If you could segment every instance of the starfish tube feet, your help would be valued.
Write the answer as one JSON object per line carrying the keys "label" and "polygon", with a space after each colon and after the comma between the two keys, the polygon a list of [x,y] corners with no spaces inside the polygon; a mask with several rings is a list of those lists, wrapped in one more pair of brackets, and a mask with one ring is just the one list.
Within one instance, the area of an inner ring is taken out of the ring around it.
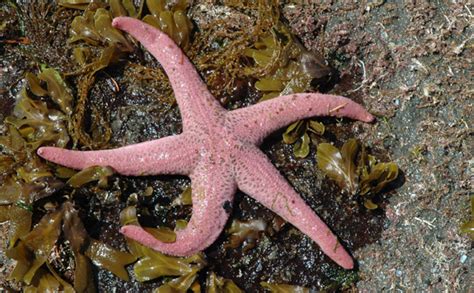
{"label": "starfish tube feet", "polygon": [[64,166],[75,169],[82,169],[93,166],[109,166],[115,170],[118,174],[136,176],[166,174],[172,173],[177,174],[188,175],[194,167],[194,162],[197,156],[197,152],[188,142],[184,134],[179,135],[170,136],[155,140],[109,150],[87,151],[80,151],[70,150],[53,147],[42,147],[37,150],[38,155],[45,159]]}
{"label": "starfish tube feet", "polygon": [[327,226],[302,199],[282,176],[273,166],[270,161],[261,151],[254,147],[245,152],[245,159],[240,162],[236,168],[238,188],[251,196],[268,208],[273,211],[307,235],[318,244],[323,252],[340,266],[346,269],[352,269],[354,265],[352,258],[342,246],[337,239],[337,238]]}
{"label": "starfish tube feet", "polygon": [[232,195],[235,191],[236,187],[230,171],[219,167],[209,168],[207,166],[202,169],[198,167],[195,173],[191,175],[192,187],[192,216],[186,228],[176,232],[176,241],[172,243],[165,243],[160,241],[140,227],[131,225],[122,227],[120,231],[126,236],[148,247],[150,247],[163,253],[176,256],[189,256],[203,250],[209,246],[215,241],[222,231],[229,215],[225,208],[225,203],[232,201]]}

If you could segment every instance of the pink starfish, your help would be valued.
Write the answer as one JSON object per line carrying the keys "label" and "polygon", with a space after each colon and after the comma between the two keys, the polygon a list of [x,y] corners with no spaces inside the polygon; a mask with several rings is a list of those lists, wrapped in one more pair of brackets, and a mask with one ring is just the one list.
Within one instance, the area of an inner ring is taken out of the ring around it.
{"label": "pink starfish", "polygon": [[165,174],[177,174],[188,175],[192,182],[193,214],[186,228],[177,232],[176,242],[164,244],[139,226],[125,226],[120,229],[121,233],[151,248],[170,255],[187,256],[203,250],[213,243],[223,229],[229,215],[227,207],[232,203],[234,191],[238,188],[276,213],[314,240],[327,255],[346,270],[353,268],[353,259],[339,243],[335,235],[301,198],[257,146],[267,135],[299,119],[315,116],[349,117],[371,123],[374,117],[361,106],[344,97],[311,93],[304,93],[278,97],[249,107],[227,112],[211,94],[190,61],[173,41],[159,30],[136,19],[125,17],[118,17],[113,20],[113,26],[127,32],[140,41],[161,64],[169,77],[182,116],[183,130],[181,134],[110,150],[88,151],[77,151],[48,147],[39,148],[38,154],[46,159],[71,168],[80,169],[95,165],[110,166],[120,174],[133,176]]}

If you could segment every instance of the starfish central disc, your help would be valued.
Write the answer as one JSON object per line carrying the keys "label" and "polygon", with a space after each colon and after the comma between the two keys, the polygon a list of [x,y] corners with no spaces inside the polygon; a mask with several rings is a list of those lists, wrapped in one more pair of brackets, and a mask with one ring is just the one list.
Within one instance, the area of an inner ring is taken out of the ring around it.
{"label": "starfish central disc", "polygon": [[296,227],[317,243],[323,252],[342,267],[348,269],[353,268],[353,260],[331,231],[301,198],[260,150],[258,146],[267,135],[299,119],[316,116],[326,116],[347,117],[371,123],[374,117],[361,106],[344,97],[314,93],[304,93],[278,97],[252,106],[232,111],[225,110],[212,95],[189,60],[171,39],[159,30],[136,19],[125,17],[118,17],[113,20],[113,26],[127,32],[138,40],[162,65],[171,82],[183,121],[183,132],[177,135],[110,150],[88,151],[78,151],[47,147],[38,148],[38,154],[45,159],[71,168],[80,169],[96,165],[110,166],[118,173],[131,176],[166,174],[181,174],[191,177],[193,210],[192,216],[186,228],[177,232],[176,242],[162,243],[139,226],[125,226],[120,229],[123,234],[151,248],[170,255],[187,256],[203,250],[213,243],[222,231],[229,216],[226,207],[231,202],[237,187]]}

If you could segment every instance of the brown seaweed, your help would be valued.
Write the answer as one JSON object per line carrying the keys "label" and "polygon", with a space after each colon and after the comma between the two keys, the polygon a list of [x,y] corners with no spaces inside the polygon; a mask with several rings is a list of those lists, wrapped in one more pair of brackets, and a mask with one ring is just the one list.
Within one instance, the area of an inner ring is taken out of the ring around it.
{"label": "brown seaweed", "polygon": [[185,13],[188,6],[188,2],[184,0],[175,1],[174,5],[167,5],[167,2],[171,2],[173,1],[153,0],[147,0],[146,3],[148,10],[152,13],[143,17],[143,21],[160,29],[173,39],[179,46],[185,50],[189,49],[190,43],[190,38],[193,27],[192,23]]}
{"label": "brown seaweed", "polygon": [[371,199],[374,195],[382,191],[383,188],[398,177],[398,167],[394,162],[384,163],[378,162],[375,157],[367,154],[364,145],[360,153],[360,158],[357,163],[355,159],[359,152],[359,143],[354,139],[349,139],[340,150],[328,143],[322,143],[318,145],[317,153],[316,157],[318,166],[328,177],[336,182],[340,188],[349,194],[354,195],[358,194],[364,197],[364,206],[369,209],[374,209],[378,207]]}
{"label": "brown seaweed", "polygon": [[61,230],[62,211],[58,210],[44,216],[35,228],[21,239],[17,245],[7,250],[6,255],[11,258],[17,260],[17,264],[11,274],[9,278],[30,284],[37,271],[46,261],[58,238]]}
{"label": "brown seaweed", "polygon": [[256,242],[260,238],[267,227],[267,225],[264,221],[260,219],[256,219],[248,221],[242,221],[234,219],[230,227],[226,232],[231,235],[230,236],[228,241],[225,245],[225,247],[236,248],[245,243],[243,248],[243,252],[247,251],[255,246]]}
{"label": "brown seaweed", "polygon": [[320,122],[310,119],[306,119],[295,122],[290,125],[282,135],[283,141],[287,144],[294,144],[293,152],[296,158],[303,158],[307,157],[310,151],[309,145],[311,141],[310,136],[313,134],[320,136],[324,134],[325,126]]}
{"label": "brown seaweed", "polygon": [[89,4],[90,2],[91,4],[92,0],[59,0],[58,3],[60,5],[65,7],[70,8],[85,10]]}
{"label": "brown seaweed", "polygon": [[[171,281],[167,286],[177,290],[182,282],[185,282],[191,286],[197,273],[207,264],[202,254],[198,254],[188,257],[181,258],[168,256],[144,246],[133,240],[127,239],[128,248],[134,256],[138,258],[138,262],[134,264],[134,272],[138,281],[143,282],[165,276],[178,276],[179,281]],[[133,207],[129,207],[121,212],[120,219],[122,225],[139,225],[138,220],[136,217],[136,209]],[[167,291],[158,291],[162,293]],[[165,287],[160,290],[165,290]]]}
{"label": "brown seaweed", "polygon": [[467,234],[470,238],[474,240],[474,195],[471,195],[470,197],[471,211],[471,220],[469,221],[467,221],[460,226],[460,230],[462,234],[463,233]]}
{"label": "brown seaweed", "polygon": [[83,253],[85,247],[88,246],[88,235],[76,211],[73,207],[71,203],[66,202],[63,206],[63,212],[64,220],[63,227],[65,238],[69,241],[74,257],[75,266],[74,275],[74,289],[79,292],[88,292],[95,291],[95,288],[93,284],[92,268],[89,260]]}
{"label": "brown seaweed", "polygon": [[108,178],[113,174],[113,170],[109,167],[97,166],[93,166],[84,169],[71,176],[67,182],[71,187],[76,188],[80,187],[86,184],[94,181],[98,181],[98,186],[102,188],[107,187],[108,183]]}
{"label": "brown seaweed", "polygon": [[[250,48],[245,49],[244,54],[248,57],[252,58],[254,65],[246,68],[245,71],[250,76],[259,78],[255,84],[255,88],[263,93],[261,101],[267,100],[282,95],[306,91],[312,89],[311,82],[315,79],[319,79],[329,74],[331,69],[325,64],[325,60],[318,55],[307,51],[294,37],[283,24],[279,23],[263,36]],[[309,154],[311,138],[310,133],[311,132],[321,135],[324,133],[324,126],[320,123],[316,121],[307,119],[307,120],[298,121],[289,126],[283,136],[283,141],[288,144],[294,144],[294,155],[299,158],[304,158]]]}
{"label": "brown seaweed", "polygon": [[278,284],[265,282],[261,282],[260,285],[264,288],[270,292],[275,293],[308,293],[310,292],[309,288],[307,288],[300,286],[285,284]]}
{"label": "brown seaweed", "polygon": [[335,181],[342,188],[350,194],[357,192],[358,186],[358,179],[356,176],[356,167],[354,160],[358,150],[358,145],[355,139],[349,139],[343,146],[340,151],[332,145],[327,143],[322,143],[318,145],[317,156],[318,167],[330,178]]}
{"label": "brown seaweed", "polygon": [[223,278],[218,276],[213,272],[211,272],[208,276],[207,280],[206,281],[206,292],[209,293],[242,293],[245,292],[241,290],[232,280],[226,279]]}

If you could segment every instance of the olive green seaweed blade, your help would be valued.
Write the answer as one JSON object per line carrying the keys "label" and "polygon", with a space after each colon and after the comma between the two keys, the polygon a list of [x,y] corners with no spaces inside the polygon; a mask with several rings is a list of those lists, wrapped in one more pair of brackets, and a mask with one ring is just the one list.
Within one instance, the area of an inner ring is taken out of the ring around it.
{"label": "olive green seaweed blade", "polygon": [[474,195],[471,195],[470,199],[471,205],[471,220],[466,222],[461,225],[460,229],[461,233],[465,233],[469,235],[472,240],[474,240]]}
{"label": "olive green seaweed blade", "polygon": [[347,142],[343,148],[343,154],[335,147],[333,145],[326,143],[319,144],[317,150],[317,159],[318,167],[331,179],[335,181],[343,189],[352,194],[356,191],[357,185],[356,169],[352,159],[356,156],[353,152],[357,152],[356,142]]}
{"label": "olive green seaweed blade", "polygon": [[310,292],[309,288],[305,288],[305,287],[286,284],[277,284],[265,282],[261,282],[260,285],[264,288],[273,293],[308,293]]}
{"label": "olive green seaweed blade", "polygon": [[44,68],[38,76],[38,78],[46,82],[47,86],[47,90],[51,98],[60,108],[62,112],[68,115],[72,115],[72,107],[73,97],[71,91],[61,76],[59,72],[54,69],[50,68]]}
{"label": "olive green seaweed blade", "polygon": [[350,194],[354,194],[357,190],[357,185],[358,181],[357,172],[356,166],[354,162],[359,149],[359,145],[355,139],[350,139],[346,142],[345,142],[341,149],[341,154],[344,165],[345,174],[347,176],[345,180],[347,184],[347,188]]}
{"label": "olive green seaweed blade", "polygon": [[232,280],[226,279],[222,277],[217,276],[214,272],[211,272],[208,276],[207,280],[206,281],[206,292],[209,293],[218,293],[222,292],[227,293],[243,293],[243,292]]}
{"label": "olive green seaweed blade", "polygon": [[127,252],[123,252],[113,248],[111,246],[91,238],[88,248],[85,252],[85,255],[89,257],[95,265],[102,267],[110,271],[117,276],[123,280],[129,281],[129,277],[127,272],[125,266],[136,261],[136,257]]}
{"label": "olive green seaweed blade", "polygon": [[113,174],[113,170],[109,167],[97,166],[93,166],[84,169],[73,175],[67,182],[70,186],[74,188],[78,188],[90,182],[94,181],[98,181],[98,185],[103,188],[107,187],[108,179]]}
{"label": "olive green seaweed blade", "polygon": [[376,163],[371,167],[370,172],[363,172],[360,179],[361,180],[360,184],[361,188],[360,194],[363,195],[371,193],[374,194],[378,193],[389,183],[396,179],[398,176],[398,166],[392,162],[387,163]]}
{"label": "olive green seaweed blade", "polygon": [[[194,276],[200,269],[207,264],[202,254],[197,254],[184,258],[168,256],[144,246],[133,240],[127,238],[127,245],[132,254],[138,259],[133,268],[136,279],[140,282],[144,282],[166,276],[177,276],[186,280]],[[121,225],[140,225],[137,218],[135,206],[130,206],[121,211],[120,217]],[[160,237],[160,240],[171,240],[175,239],[175,235],[173,231],[161,228],[152,228],[146,227],[145,229],[156,237]],[[176,292],[174,291],[163,291],[172,284],[162,287],[160,292]]]}
{"label": "olive green seaweed blade", "polygon": [[16,246],[7,250],[6,255],[10,258],[17,260],[17,264],[11,274],[9,278],[25,282],[26,284],[30,284],[39,268],[45,263],[60,234],[61,221],[62,217],[62,212],[58,210],[48,214],[43,217],[35,228],[20,240]]}
{"label": "olive green seaweed blade", "polygon": [[59,5],[64,7],[76,9],[85,10],[89,4],[90,2],[91,4],[92,0],[59,0],[58,3]]}
{"label": "olive green seaweed blade", "polygon": [[62,207],[64,215],[63,231],[65,238],[68,240],[74,256],[74,263],[75,267],[74,274],[74,289],[79,292],[95,292],[91,264],[88,258],[82,253],[88,239],[88,235],[79,216],[77,211],[70,202],[65,202]]}

